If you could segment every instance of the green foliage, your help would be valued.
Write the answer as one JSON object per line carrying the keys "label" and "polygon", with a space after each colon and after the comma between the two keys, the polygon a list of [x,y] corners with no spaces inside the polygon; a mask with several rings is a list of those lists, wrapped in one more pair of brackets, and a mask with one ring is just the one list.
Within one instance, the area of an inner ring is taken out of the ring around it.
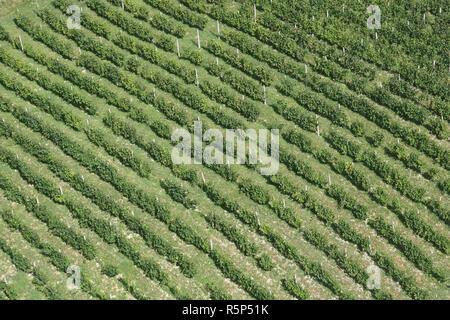
{"label": "green foliage", "polygon": [[300,300],[306,300],[310,297],[309,292],[304,289],[301,285],[294,280],[288,279],[282,279],[282,284],[285,290],[295,297]]}
{"label": "green foliage", "polygon": [[114,265],[109,264],[102,267],[102,273],[108,276],[109,277],[114,277],[118,275],[118,270],[116,266]]}
{"label": "green foliage", "polygon": [[270,256],[264,253],[257,259],[258,265],[258,266],[265,271],[270,271],[275,267],[275,263],[271,260]]}
{"label": "green foliage", "polygon": [[161,179],[160,181],[160,185],[173,200],[182,204],[188,209],[195,209],[197,204],[195,200],[189,198],[189,191],[185,188],[174,181],[167,179]]}

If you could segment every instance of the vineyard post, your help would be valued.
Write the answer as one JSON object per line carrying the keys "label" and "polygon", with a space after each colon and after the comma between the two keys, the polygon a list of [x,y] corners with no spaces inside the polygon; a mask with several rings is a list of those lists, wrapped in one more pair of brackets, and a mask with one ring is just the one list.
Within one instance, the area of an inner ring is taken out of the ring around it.
{"label": "vineyard post", "polygon": [[36,0],[36,6],[39,11],[39,5],[38,0]]}
{"label": "vineyard post", "polygon": [[196,82],[196,86],[199,86],[198,72],[196,67],[195,69]]}
{"label": "vineyard post", "polygon": [[266,89],[265,85],[263,85],[264,99],[264,103],[266,106]]}
{"label": "vineyard post", "polygon": [[124,11],[124,0],[121,0],[122,11],[123,9]]}
{"label": "vineyard post", "polygon": [[318,115],[316,115],[316,123],[317,131],[317,135],[320,136],[320,130],[319,126]]}
{"label": "vineyard post", "polygon": [[283,199],[283,208],[287,207],[286,206],[285,199]]}
{"label": "vineyard post", "polygon": [[218,38],[220,41],[220,27],[219,20],[217,20],[217,28]]}
{"label": "vineyard post", "polygon": [[24,50],[24,48],[21,36],[19,34],[19,39],[21,46],[22,53]]}
{"label": "vineyard post", "polygon": [[256,24],[257,18],[256,3],[255,5],[254,3],[254,21]]}
{"label": "vineyard post", "polygon": [[178,57],[180,57],[180,50],[179,43],[179,39],[178,38],[176,39],[177,53]]}
{"label": "vineyard post", "polygon": [[197,27],[197,40],[198,48],[200,49],[201,48],[200,41],[199,29]]}

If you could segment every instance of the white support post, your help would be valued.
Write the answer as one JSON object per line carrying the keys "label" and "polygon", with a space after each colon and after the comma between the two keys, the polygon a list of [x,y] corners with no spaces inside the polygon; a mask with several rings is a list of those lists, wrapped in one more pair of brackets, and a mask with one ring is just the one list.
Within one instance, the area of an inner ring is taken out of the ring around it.
{"label": "white support post", "polygon": [[22,39],[20,35],[19,34],[19,39],[21,46],[22,53],[24,50],[24,48]]}
{"label": "white support post", "polygon": [[217,30],[218,38],[220,41],[220,24],[218,19],[217,21]]}
{"label": "white support post", "polygon": [[122,8],[124,11],[124,1],[122,0],[121,3]]}
{"label": "white support post", "polygon": [[200,50],[201,46],[200,41],[199,29],[197,29],[197,41],[198,47]]}
{"label": "white support post", "polygon": [[267,104],[266,101],[266,89],[265,85],[263,85],[264,99],[264,104],[266,105]]}
{"label": "white support post", "polygon": [[196,86],[199,86],[199,82],[198,73],[197,69],[195,68],[196,83]]}
{"label": "white support post", "polygon": [[320,131],[318,117],[316,114],[316,123],[317,131],[317,135],[320,136]]}
{"label": "white support post", "polygon": [[205,177],[203,171],[201,171],[201,175],[202,177],[203,183],[206,183]]}
{"label": "white support post", "polygon": [[177,53],[178,57],[180,57],[180,52],[179,39],[178,38],[176,39]]}
{"label": "white support post", "polygon": [[331,176],[332,175],[328,174],[328,179],[330,187],[332,184],[331,180]]}
{"label": "white support post", "polygon": [[283,208],[287,207],[286,206],[285,199],[283,199]]}
{"label": "white support post", "polygon": [[61,186],[59,186],[60,194],[63,195],[63,190]]}
{"label": "white support post", "polygon": [[213,251],[213,243],[211,239],[210,240],[210,250]]}
{"label": "white support post", "polygon": [[254,21],[256,24],[257,18],[256,3],[255,5],[254,3]]}

